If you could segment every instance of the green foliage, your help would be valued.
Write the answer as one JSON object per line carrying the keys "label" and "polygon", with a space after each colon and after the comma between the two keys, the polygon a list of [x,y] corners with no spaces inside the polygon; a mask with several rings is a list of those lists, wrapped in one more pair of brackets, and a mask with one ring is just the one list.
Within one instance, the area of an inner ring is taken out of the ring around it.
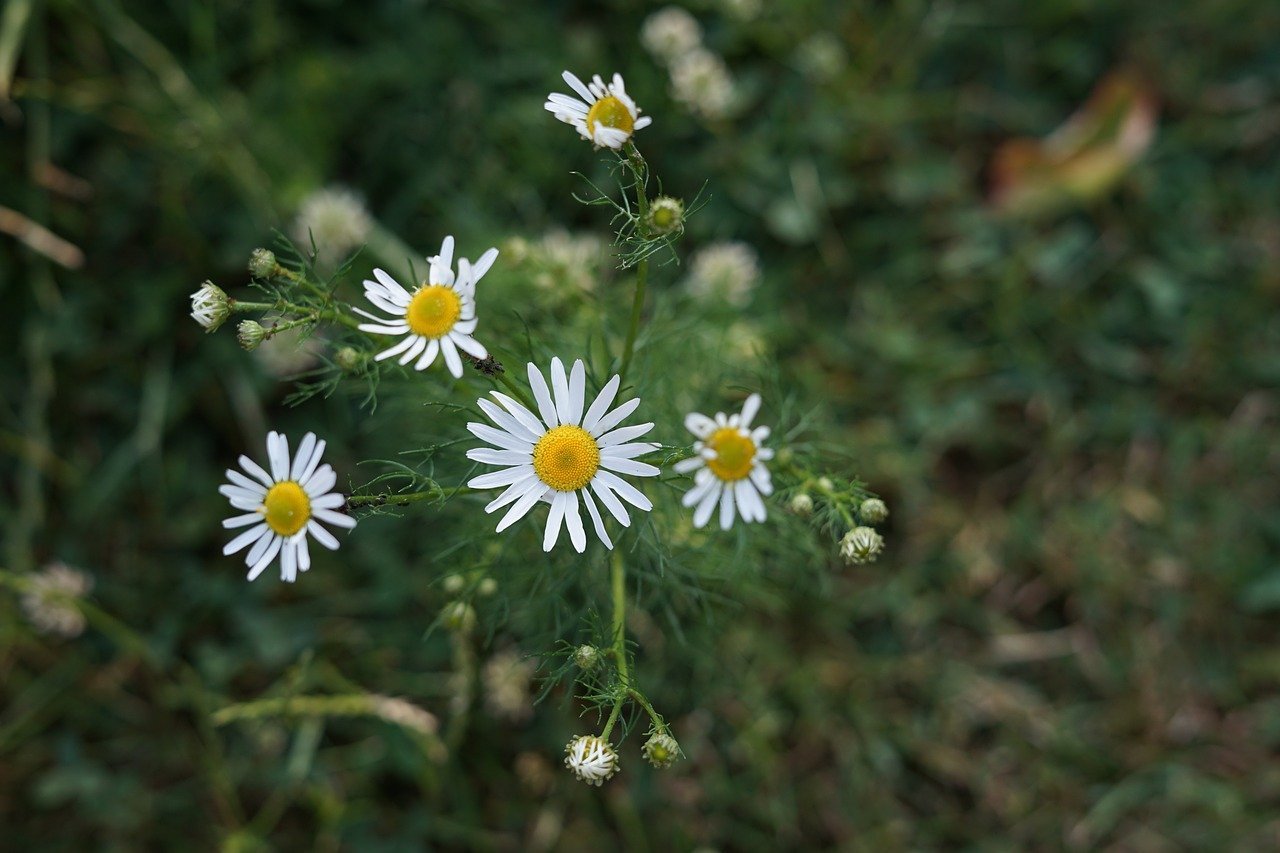
{"label": "green foliage", "polygon": [[[0,234],[0,335],[9,342],[0,390],[5,589],[0,591],[0,823],[14,848],[244,847],[687,848],[1264,848],[1276,845],[1278,527],[1267,510],[1276,504],[1277,192],[1275,9],[1264,3],[1214,1],[1176,12],[1156,3],[869,3],[699,4],[691,9],[735,76],[742,103],[730,117],[706,123],[670,98],[668,74],[637,45],[643,7],[476,3],[158,4],[54,1],[21,5],[21,31],[0,33],[13,101],[0,101],[0,203],[84,250],[85,266],[68,270]],[[603,720],[573,695],[609,689],[612,660],[575,689],[571,649],[609,643],[609,568],[601,553],[539,555],[532,525],[495,538],[476,498],[451,492],[469,473],[457,443],[488,380],[339,364],[340,347],[369,351],[357,333],[326,322],[282,354],[320,350],[302,369],[239,350],[230,325],[208,337],[186,317],[189,294],[206,278],[249,300],[248,251],[259,245],[349,302],[372,265],[401,276],[447,232],[468,247],[503,246],[481,321],[505,366],[582,353],[598,384],[626,332],[631,278],[607,257],[578,280],[542,239],[552,229],[603,234],[602,210],[575,204],[573,171],[608,189],[609,165],[540,108],[562,69],[613,71],[655,121],[639,138],[664,192],[705,200],[675,251],[684,257],[718,239],[745,240],[759,251],[765,276],[745,308],[701,304],[683,287],[688,265],[656,266],[633,374],[667,453],[685,442],[679,419],[760,389],[777,446],[792,447],[800,472],[770,505],[770,525],[737,528],[712,552],[677,506],[677,481],[652,489],[658,510],[627,539],[635,674],[677,738],[685,759],[656,772],[640,756],[649,721],[629,704],[620,774],[597,792],[559,767],[564,743]],[[240,562],[222,556],[220,472],[272,427],[296,435],[322,424],[345,491],[389,496],[297,585],[244,581]],[[993,216],[985,201],[985,169],[1001,140],[1049,134],[1120,61],[1146,71],[1162,105],[1155,144],[1112,191],[1082,207],[1035,223]],[[313,260],[306,234],[277,240],[306,196],[331,183],[358,189],[377,221],[355,257]],[[93,574],[85,633],[73,640],[37,634],[23,612],[24,574],[58,558]],[[835,547],[855,500],[825,501],[810,479],[863,477],[890,505],[885,552],[872,565],[845,567]],[[513,723],[485,703],[484,661],[510,644],[543,657],[534,716]],[[441,617],[460,601],[476,612],[473,631],[449,630]],[[441,723],[436,734],[405,708],[374,703],[400,696]],[[393,495],[434,486],[440,497],[398,507]],[[816,504],[803,520],[785,510],[802,489]],[[659,548],[655,529],[683,534]]]}

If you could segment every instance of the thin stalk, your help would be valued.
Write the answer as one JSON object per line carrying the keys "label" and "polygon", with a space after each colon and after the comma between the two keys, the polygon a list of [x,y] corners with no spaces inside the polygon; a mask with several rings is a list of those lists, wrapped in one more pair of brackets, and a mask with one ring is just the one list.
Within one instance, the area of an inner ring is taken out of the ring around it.
{"label": "thin stalk", "polygon": [[619,373],[624,382],[633,356],[635,343],[637,335],[646,294],[647,278],[649,262],[645,259],[638,262],[636,270],[636,284],[629,326]]}

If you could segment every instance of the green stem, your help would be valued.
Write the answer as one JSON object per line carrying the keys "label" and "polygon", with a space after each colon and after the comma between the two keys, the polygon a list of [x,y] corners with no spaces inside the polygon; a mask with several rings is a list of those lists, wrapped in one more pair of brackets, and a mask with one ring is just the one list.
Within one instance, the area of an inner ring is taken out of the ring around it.
{"label": "green stem", "polygon": [[625,568],[620,551],[614,550],[611,562],[611,584],[613,607],[611,634],[611,651],[617,667],[619,680],[625,690],[618,697],[603,730],[601,737],[607,740],[621,712],[622,707],[629,692],[629,668],[625,645]]}
{"label": "green stem", "polygon": [[623,704],[625,700],[625,695],[618,698],[613,707],[600,736],[603,740],[608,741],[611,732],[620,715]]}
{"label": "green stem", "polygon": [[644,709],[649,716],[656,732],[660,734],[670,734],[664,719],[656,711],[644,696],[634,689],[628,689],[628,695]]}
{"label": "green stem", "polygon": [[639,261],[636,270],[636,283],[634,297],[629,326],[619,373],[621,380],[625,381],[626,375],[633,357],[634,348],[644,303],[646,290],[648,269],[648,259]]}
{"label": "green stem", "polygon": [[424,491],[400,493],[386,492],[369,495],[353,495],[347,498],[347,509],[369,506],[382,506],[386,505],[401,506],[416,502],[435,500],[450,495],[455,495],[461,493],[471,493],[475,491],[464,487],[449,490],[437,485]]}
{"label": "green stem", "polygon": [[504,371],[491,374],[491,378],[508,390],[514,397],[532,413],[537,414],[538,410],[526,392],[514,383],[510,376]]}

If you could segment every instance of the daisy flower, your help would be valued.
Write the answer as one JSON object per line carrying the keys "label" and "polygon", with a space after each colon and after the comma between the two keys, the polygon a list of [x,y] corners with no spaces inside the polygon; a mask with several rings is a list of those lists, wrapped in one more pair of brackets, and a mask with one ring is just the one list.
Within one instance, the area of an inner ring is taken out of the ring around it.
{"label": "daisy flower", "polygon": [[346,502],[342,494],[330,491],[338,479],[331,466],[319,464],[327,442],[309,432],[303,438],[291,463],[286,436],[270,431],[267,439],[270,474],[244,454],[239,457],[239,464],[247,474],[229,469],[224,473],[231,482],[220,487],[219,492],[228,498],[233,508],[247,512],[223,520],[223,527],[230,529],[250,526],[224,547],[223,555],[231,555],[252,544],[245,561],[249,567],[248,580],[253,581],[279,554],[282,581],[295,582],[298,572],[309,570],[308,533],[327,549],[336,550],[340,543],[320,522],[348,529],[356,527],[356,520],[335,510]]}
{"label": "daisy flower", "polygon": [[595,735],[585,735],[576,737],[566,745],[565,766],[579,779],[587,783],[598,787],[613,776],[620,768],[619,756],[609,742]]}
{"label": "daisy flower", "polygon": [[393,316],[383,317],[355,308],[359,314],[376,322],[360,324],[359,329],[370,333],[403,336],[401,341],[376,355],[375,362],[400,355],[399,364],[405,365],[417,358],[416,370],[424,370],[441,354],[454,378],[462,378],[463,366],[458,349],[477,359],[487,358],[489,352],[471,336],[476,329],[475,286],[496,260],[499,250],[490,247],[473,265],[465,258],[459,258],[456,279],[453,270],[454,238],[448,235],[443,241],[439,255],[428,258],[430,268],[428,281],[411,293],[380,268],[373,271],[376,281],[364,280],[365,297],[377,308]]}
{"label": "daisy flower", "polygon": [[657,476],[659,468],[634,459],[657,448],[657,444],[632,441],[653,429],[653,423],[617,427],[640,403],[637,397],[609,411],[620,386],[620,376],[613,376],[585,411],[585,366],[576,359],[568,376],[559,357],[551,360],[551,386],[533,363],[528,364],[528,375],[541,418],[513,399],[497,391],[490,392],[502,407],[482,398],[476,402],[497,428],[478,423],[468,423],[468,431],[494,446],[468,450],[467,457],[481,463],[504,466],[503,470],[477,476],[467,486],[478,489],[507,488],[484,509],[488,514],[511,504],[496,528],[499,533],[528,513],[539,500],[551,503],[544,535],[544,551],[550,551],[557,541],[562,525],[567,527],[574,550],[582,554],[586,546],[586,535],[579,508],[584,503],[599,539],[612,550],[612,543],[606,532],[595,497],[624,528],[631,520],[623,501],[644,512],[653,509],[648,497],[618,475]]}
{"label": "daisy flower", "polygon": [[772,493],[771,475],[763,463],[773,458],[773,450],[760,446],[770,433],[769,427],[762,426],[751,429],[751,422],[759,410],[761,397],[753,393],[744,403],[741,413],[728,416],[719,412],[714,419],[693,412],[685,418],[686,428],[698,438],[693,447],[696,455],[675,464],[675,471],[685,474],[695,472],[693,488],[685,493],[682,502],[685,507],[696,506],[693,522],[696,528],[705,526],[718,502],[720,527],[726,531],[732,526],[736,509],[744,522],[763,521],[767,513],[762,497]]}
{"label": "daisy flower", "polygon": [[615,73],[610,84],[606,84],[598,74],[594,76],[590,85],[584,84],[577,76],[566,70],[561,77],[581,98],[558,93],[550,93],[545,106],[558,120],[573,125],[583,137],[598,146],[619,149],[630,139],[634,132],[651,124],[651,116],[639,117],[640,111],[631,97],[626,93],[623,78]]}

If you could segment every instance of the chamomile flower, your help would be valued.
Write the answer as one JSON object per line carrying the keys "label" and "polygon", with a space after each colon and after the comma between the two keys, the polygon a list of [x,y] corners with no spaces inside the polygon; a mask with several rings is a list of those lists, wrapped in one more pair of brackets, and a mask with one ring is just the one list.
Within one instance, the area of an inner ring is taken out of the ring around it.
{"label": "chamomile flower", "polygon": [[598,787],[618,772],[620,762],[616,751],[609,742],[595,735],[585,735],[576,737],[566,745],[565,765],[579,780]]}
{"label": "chamomile flower", "polygon": [[561,77],[580,97],[556,93],[550,93],[544,107],[560,121],[573,125],[582,137],[599,147],[619,149],[630,139],[633,133],[651,124],[651,117],[639,115],[640,111],[633,100],[626,92],[623,77],[615,73],[608,85],[596,74],[590,84],[584,84],[580,78],[566,70]]}
{"label": "chamomile flower", "polygon": [[231,555],[251,545],[245,561],[249,567],[248,580],[253,581],[279,554],[282,581],[294,582],[299,571],[308,571],[311,561],[308,546],[308,533],[327,549],[336,550],[340,543],[320,522],[348,529],[356,527],[356,520],[334,510],[346,503],[344,495],[331,491],[338,477],[329,464],[319,464],[327,443],[311,433],[305,434],[291,462],[286,436],[271,431],[267,438],[269,473],[244,454],[239,457],[239,464],[247,474],[229,469],[224,473],[231,482],[220,487],[219,492],[228,498],[232,507],[246,513],[224,519],[223,528],[250,527],[223,547],[223,555]]}
{"label": "chamomile flower", "polygon": [[191,294],[191,301],[192,311],[190,316],[207,332],[214,332],[227,318],[231,312],[231,303],[225,292],[211,282],[206,280],[197,291]]}
{"label": "chamomile flower", "polygon": [[657,444],[633,441],[653,429],[652,423],[618,427],[640,405],[637,397],[609,411],[620,386],[620,376],[612,376],[585,412],[585,367],[581,360],[575,361],[568,375],[559,357],[551,360],[551,386],[533,363],[528,364],[528,376],[541,418],[515,400],[497,391],[490,392],[502,407],[482,398],[476,402],[496,427],[470,422],[467,429],[482,440],[496,446],[469,450],[468,459],[505,468],[475,477],[467,485],[477,489],[506,488],[486,509],[487,514],[511,505],[497,526],[499,533],[527,514],[539,500],[551,504],[542,544],[547,552],[556,544],[562,526],[567,527],[574,550],[584,552],[587,538],[579,507],[584,503],[597,535],[607,548],[613,548],[595,501],[596,497],[624,528],[631,520],[623,501],[644,512],[652,510],[650,499],[619,475],[656,476],[660,469],[634,459],[657,448]]}
{"label": "chamomile flower", "polygon": [[726,531],[732,526],[736,512],[746,522],[763,521],[767,514],[762,498],[773,492],[770,474],[764,463],[773,457],[773,450],[760,446],[770,433],[769,427],[761,426],[751,430],[751,422],[759,410],[761,397],[753,393],[745,402],[740,414],[728,415],[719,412],[714,419],[693,412],[685,418],[685,426],[699,439],[694,443],[695,456],[676,463],[675,470],[680,473],[694,473],[694,485],[683,497],[683,506],[695,508],[693,522],[699,528],[706,526],[718,502],[720,527]]}
{"label": "chamomile flower", "polygon": [[360,324],[359,329],[370,333],[403,336],[401,341],[376,355],[375,362],[400,355],[399,364],[405,365],[417,358],[416,370],[424,370],[441,354],[454,378],[461,378],[463,371],[459,350],[479,359],[488,358],[487,349],[472,337],[477,325],[475,299],[475,285],[491,267],[498,255],[497,248],[490,248],[473,265],[465,258],[459,258],[456,279],[453,270],[454,238],[449,235],[443,239],[440,254],[427,259],[430,265],[429,278],[411,294],[391,276],[379,268],[374,270],[376,281],[364,280],[365,297],[377,308],[392,316],[383,317],[355,308],[360,315],[377,322]]}

